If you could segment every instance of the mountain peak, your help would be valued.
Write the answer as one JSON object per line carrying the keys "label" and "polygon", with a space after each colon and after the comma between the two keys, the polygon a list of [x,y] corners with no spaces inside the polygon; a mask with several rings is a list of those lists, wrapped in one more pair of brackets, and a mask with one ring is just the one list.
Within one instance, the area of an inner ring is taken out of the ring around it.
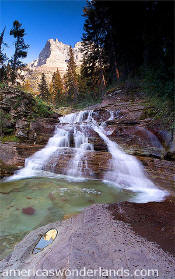
{"label": "mountain peak", "polygon": [[[57,39],[56,37],[56,39],[50,38],[52,39],[48,39],[44,47],[40,53],[38,59],[37,59],[29,64],[28,67],[33,70],[37,70],[48,71],[53,72],[58,68],[62,76],[66,73],[67,68],[67,64],[69,57],[69,45],[65,44]],[[77,42],[74,47],[73,49],[75,61],[78,67],[81,64],[82,60],[82,54],[80,49],[81,47],[82,42]]]}

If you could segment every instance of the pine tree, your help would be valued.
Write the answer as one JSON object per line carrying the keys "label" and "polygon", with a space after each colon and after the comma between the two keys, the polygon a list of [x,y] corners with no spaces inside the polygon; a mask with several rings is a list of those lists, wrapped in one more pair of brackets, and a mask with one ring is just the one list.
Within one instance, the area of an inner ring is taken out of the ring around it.
{"label": "pine tree", "polygon": [[75,63],[73,51],[71,46],[70,45],[69,52],[69,59],[67,68],[67,72],[65,76],[65,84],[68,95],[74,102],[76,102],[78,97],[78,75],[76,71],[76,63]]}
{"label": "pine tree", "polygon": [[[94,75],[91,76],[88,72],[88,68],[86,63],[86,59],[84,55],[83,58],[82,63],[80,69],[80,73],[78,82],[79,86],[79,99],[83,99],[82,100],[85,98],[87,99],[90,98],[94,98],[96,99],[95,77]],[[93,92],[93,96],[92,97],[92,92]]]}
{"label": "pine tree", "polygon": [[40,91],[40,96],[44,101],[48,102],[50,99],[50,94],[46,80],[45,75],[46,74],[42,73],[41,81],[39,85],[38,84],[39,93]]}
{"label": "pine tree", "polygon": [[58,105],[61,99],[61,96],[63,92],[63,84],[60,74],[59,70],[57,68],[57,71],[53,73],[52,79],[50,87],[50,91],[52,96],[52,102],[56,105]]}
{"label": "pine tree", "polygon": [[22,59],[26,57],[27,56],[27,52],[26,50],[28,49],[29,45],[25,44],[24,39],[25,32],[24,28],[21,28],[21,26],[23,25],[16,20],[13,23],[13,27],[10,31],[10,35],[14,36],[15,40],[16,38],[15,45],[15,52],[11,60],[10,60],[12,71],[11,76],[11,80],[12,84],[14,84],[16,80],[17,76],[17,70],[25,65],[21,62],[20,58]]}
{"label": "pine tree", "polygon": [[105,54],[104,47],[106,35],[106,26],[108,23],[105,16],[106,14],[106,8],[104,3],[100,1],[100,5],[95,1],[87,2],[87,7],[85,7],[83,16],[86,18],[84,26],[85,33],[83,35],[83,47],[85,63],[86,67],[85,67],[84,71],[87,77],[93,77],[93,86],[98,88],[98,95],[103,95],[106,84],[105,69],[108,62]]}
{"label": "pine tree", "polygon": [[3,52],[2,48],[4,43],[4,38],[5,28],[4,28],[0,35],[0,63],[2,66],[6,58],[6,56]]}
{"label": "pine tree", "polygon": [[7,59],[6,54],[3,53],[3,45],[7,45],[4,42],[4,38],[5,28],[4,28],[0,35],[0,66],[1,64],[0,73],[0,80],[1,82],[5,80],[6,80],[6,67],[4,63]]}

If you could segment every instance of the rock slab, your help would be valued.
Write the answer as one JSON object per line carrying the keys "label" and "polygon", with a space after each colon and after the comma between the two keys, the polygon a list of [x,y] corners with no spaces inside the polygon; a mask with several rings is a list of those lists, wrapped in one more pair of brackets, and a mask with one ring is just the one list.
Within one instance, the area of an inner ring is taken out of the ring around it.
{"label": "rock slab", "polygon": [[[116,215],[121,213],[127,217],[123,210],[129,210],[134,204],[127,205],[123,203],[113,205],[113,211],[109,205],[94,205],[86,209],[80,214],[61,223],[57,222],[40,228],[27,235],[16,247],[13,253],[6,259],[0,263],[1,272],[6,272],[11,269],[30,270],[35,273],[38,270],[59,270],[65,273],[64,275],[40,276],[42,278],[82,278],[80,275],[75,277],[72,275],[66,276],[66,270],[80,270],[85,269],[106,271],[104,270],[129,270],[129,275],[127,278],[143,278],[143,276],[132,276],[136,270],[158,270],[159,278],[156,273],[147,278],[174,279],[175,275],[175,257],[171,254],[166,252],[156,243],[149,241],[135,232],[132,228],[129,223],[121,221]],[[38,242],[42,235],[51,229],[57,229],[58,235],[52,244],[37,254],[32,254],[33,249]],[[117,278],[114,276],[102,276],[98,272],[91,278]],[[38,277],[32,274],[27,277],[20,276],[15,278],[28,278],[33,279]],[[156,203],[152,203],[152,208],[155,208]],[[118,278],[125,278],[123,275],[117,277]],[[83,278],[90,278],[86,274]],[[161,206],[166,206],[167,201]],[[168,212],[167,214],[167,223],[168,221]],[[5,278],[14,278],[6,276]]]}

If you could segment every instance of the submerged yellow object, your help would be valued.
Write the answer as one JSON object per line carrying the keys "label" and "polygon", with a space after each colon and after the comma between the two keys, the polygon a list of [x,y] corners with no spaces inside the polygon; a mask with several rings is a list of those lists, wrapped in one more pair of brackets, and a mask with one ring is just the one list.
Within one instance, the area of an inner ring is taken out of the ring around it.
{"label": "submerged yellow object", "polygon": [[35,254],[41,251],[51,244],[52,244],[56,237],[58,233],[58,231],[56,229],[52,229],[50,230],[43,235],[35,247],[33,251],[33,254]]}
{"label": "submerged yellow object", "polygon": [[57,235],[57,230],[56,229],[52,229],[48,231],[44,236],[44,240],[47,240],[48,241],[52,238],[53,241],[56,237]]}

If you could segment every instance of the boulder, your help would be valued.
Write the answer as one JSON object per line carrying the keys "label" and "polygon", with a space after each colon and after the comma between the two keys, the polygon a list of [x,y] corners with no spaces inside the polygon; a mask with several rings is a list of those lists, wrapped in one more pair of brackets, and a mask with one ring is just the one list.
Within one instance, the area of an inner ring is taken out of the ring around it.
{"label": "boulder", "polygon": [[26,140],[28,139],[29,129],[29,125],[30,125],[29,121],[23,120],[17,120],[16,125],[16,130],[15,135],[21,140],[27,141]]}

